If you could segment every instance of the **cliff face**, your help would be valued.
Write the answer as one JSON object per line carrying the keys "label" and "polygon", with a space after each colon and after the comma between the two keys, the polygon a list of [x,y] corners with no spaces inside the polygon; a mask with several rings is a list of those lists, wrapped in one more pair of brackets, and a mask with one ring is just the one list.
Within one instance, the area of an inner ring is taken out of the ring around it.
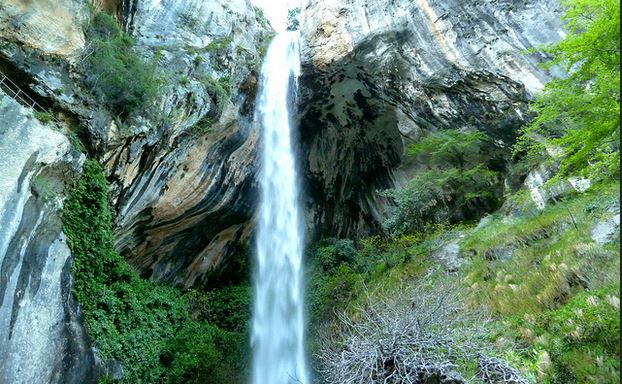
{"label": "cliff face", "polygon": [[78,176],[83,156],[71,151],[69,142],[64,135],[43,125],[33,117],[32,110],[23,107],[4,93],[0,91],[0,162],[3,172],[0,181],[0,289],[0,383],[79,383],[94,382],[96,373],[94,359],[88,339],[82,327],[77,308],[71,294],[71,254],[63,234],[59,210],[62,206],[67,182]]}
{"label": "cliff face", "polygon": [[[91,93],[85,83],[85,64],[94,49],[86,31],[93,12],[82,0],[11,0],[0,3],[0,80],[6,75],[15,85],[0,84],[0,224],[0,383],[95,383],[99,369],[71,293],[71,254],[62,231],[61,211],[65,194],[80,174],[84,158],[79,149],[105,165],[112,188],[111,202],[117,214],[115,226],[118,251],[128,258],[142,276],[179,286],[204,286],[209,269],[225,263],[249,235],[255,193],[256,135],[251,125],[257,72],[262,50],[271,33],[266,22],[257,17],[249,1],[208,2],[198,1],[117,1],[95,2],[119,16],[121,25],[134,37],[135,51],[158,71],[161,86],[153,104],[121,118]],[[52,111],[53,117],[42,110]]]}
{"label": "cliff face", "polygon": [[564,34],[557,1],[436,1],[430,0],[377,2],[332,0],[328,1],[309,1],[302,7],[301,32],[303,39],[303,71],[300,122],[303,162],[313,206],[310,215],[311,226],[323,235],[358,236],[378,230],[383,216],[383,202],[378,200],[376,190],[400,185],[417,171],[417,164],[402,165],[405,146],[428,132],[446,129],[482,130],[495,140],[499,149],[493,156],[505,157],[519,127],[524,123],[530,94],[541,88],[552,74],[537,67],[543,57],[539,53],[527,54],[524,50],[559,40]]}
{"label": "cliff face", "polygon": [[208,271],[233,254],[249,235],[255,195],[256,134],[251,125],[259,63],[271,32],[266,22],[258,17],[248,1],[218,2],[133,1],[96,3],[120,17],[120,23],[135,40],[135,49],[145,62],[155,65],[161,85],[154,106],[147,106],[127,117],[120,118],[86,90],[83,79],[89,76],[84,64],[93,52],[93,43],[84,32],[88,27],[90,11],[84,2],[67,0],[60,3],[40,0],[33,2],[9,1],[0,6],[0,33],[4,42],[0,59],[0,69],[44,106],[53,108],[70,130],[81,138],[90,155],[100,159],[105,166],[112,184],[112,202],[117,213],[116,228],[117,248],[143,276],[180,286],[203,285]]}
{"label": "cliff face", "polygon": [[[260,51],[269,39],[267,26],[256,19],[255,11],[246,0],[226,2],[179,1],[137,1],[128,13],[125,23],[147,60],[157,60],[159,67],[164,69],[165,84],[158,106],[165,118],[158,120],[146,115],[136,119],[126,127],[133,134],[109,137],[105,147],[104,161],[113,181],[114,204],[118,213],[116,235],[118,249],[143,276],[185,287],[205,284],[205,273],[235,252],[236,247],[249,236],[255,196],[256,133],[252,126],[253,107],[258,66],[261,61]],[[204,84],[204,78],[209,78],[229,88],[227,97],[217,99]]]}
{"label": "cliff face", "polygon": [[[122,118],[93,95],[85,84],[85,63],[95,50],[86,32],[92,12],[82,0],[4,0],[0,6],[0,71],[16,82],[24,93],[57,116],[52,125],[37,122],[30,102],[19,103],[4,85],[0,97],[0,189],[0,382],[92,382],[96,365],[71,296],[70,253],[64,239],[60,214],[65,191],[78,176],[84,158],[71,146],[81,141],[88,155],[104,164],[112,189],[111,203],[116,212],[116,247],[144,277],[182,287],[209,286],[209,271],[226,264],[250,235],[257,192],[257,134],[252,119],[259,64],[272,31],[246,0],[216,1],[137,0],[92,2],[116,15],[124,30],[134,38],[136,53],[157,70],[162,84],[152,104]],[[302,11],[303,73],[301,80],[300,141],[310,209],[309,223],[319,234],[344,237],[378,231],[384,205],[375,190],[401,184],[417,170],[417,164],[403,165],[404,147],[428,132],[452,128],[483,130],[497,141],[499,153],[505,154],[525,116],[530,93],[540,88],[551,74],[538,69],[539,56],[522,54],[523,49],[558,40],[563,33],[556,1],[417,1],[309,0]]]}

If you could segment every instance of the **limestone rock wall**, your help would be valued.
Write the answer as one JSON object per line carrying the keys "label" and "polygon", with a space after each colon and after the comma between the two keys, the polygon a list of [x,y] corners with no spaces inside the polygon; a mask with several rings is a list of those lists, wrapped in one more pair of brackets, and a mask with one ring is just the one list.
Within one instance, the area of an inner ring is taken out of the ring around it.
{"label": "limestone rock wall", "polygon": [[[256,130],[252,124],[258,69],[272,32],[266,21],[260,19],[248,0],[220,1],[93,1],[92,6],[118,15],[120,24],[134,39],[137,52],[149,63],[155,64],[163,85],[154,106],[149,106],[121,120],[90,94],[83,81],[86,75],[83,61],[92,49],[84,33],[91,13],[86,2],[69,0],[61,2],[39,0],[34,2],[10,2],[0,5],[0,71],[7,74],[39,103],[53,109],[71,131],[82,140],[90,156],[98,159],[104,164],[112,189],[111,203],[116,212],[116,246],[142,276],[183,287],[208,285],[207,274],[232,256],[250,235],[256,192]],[[57,36],[52,42],[41,30],[44,22]],[[56,18],[57,14],[72,14],[72,17]],[[20,14],[25,3],[29,3],[27,12]]]}
{"label": "limestone rock wall", "polygon": [[404,147],[428,132],[445,129],[483,130],[497,142],[500,153],[506,152],[526,118],[528,99],[555,73],[543,71],[538,65],[545,57],[539,53],[527,54],[526,49],[560,40],[565,34],[557,0],[533,1],[468,0],[464,1],[417,0],[413,1],[322,0],[304,2],[301,17],[301,32],[303,39],[302,109],[300,113],[302,148],[310,201],[315,202],[310,211],[310,223],[321,235],[354,236],[380,230],[384,203],[374,191],[402,184],[417,170],[417,164],[403,165]]}
{"label": "limestone rock wall", "polygon": [[[270,29],[256,18],[255,11],[247,0],[223,2],[185,1],[135,1],[125,22],[148,61],[159,56],[158,66],[164,69],[166,84],[161,97],[160,108],[165,119],[158,121],[147,116],[137,119],[128,127],[131,135],[111,135],[105,150],[104,161],[113,181],[114,203],[117,208],[117,247],[143,276],[185,287],[207,284],[206,275],[224,259],[231,257],[235,251],[250,235],[256,195],[256,154],[257,132],[252,125],[256,84],[261,56],[260,50],[269,42]],[[220,108],[202,83],[205,77],[230,85],[230,96]],[[211,124],[208,130],[197,135],[192,131],[207,119]]]}
{"label": "limestone rock wall", "polygon": [[25,383],[96,383],[96,365],[89,341],[81,322],[77,306],[71,295],[71,254],[62,230],[60,212],[68,182],[79,176],[83,156],[71,151],[69,142],[63,134],[42,124],[33,117],[33,110],[23,107],[0,90],[0,167],[2,171],[0,185],[0,382],[14,384]]}
{"label": "limestone rock wall", "polygon": [[4,41],[17,42],[47,54],[64,56],[74,60],[81,54],[85,43],[82,27],[87,19],[87,11],[84,2],[75,0],[61,0],[57,1],[43,0],[3,0],[0,4],[0,35]]}

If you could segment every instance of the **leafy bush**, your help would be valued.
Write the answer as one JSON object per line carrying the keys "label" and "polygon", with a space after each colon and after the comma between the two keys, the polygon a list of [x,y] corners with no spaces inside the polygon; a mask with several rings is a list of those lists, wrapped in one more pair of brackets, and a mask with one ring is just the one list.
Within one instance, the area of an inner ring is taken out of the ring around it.
{"label": "leafy bush", "polygon": [[316,251],[315,257],[324,272],[330,272],[335,270],[340,264],[345,263],[351,266],[357,255],[357,251],[352,240],[348,239],[341,239],[334,242],[334,244],[318,248]]}
{"label": "leafy bush", "polygon": [[426,136],[419,142],[410,146],[409,154],[417,159],[419,163],[425,164],[429,169],[419,173],[409,181],[405,188],[380,191],[381,195],[392,200],[395,205],[383,225],[390,234],[395,235],[424,231],[428,225],[449,221],[454,223],[464,219],[474,218],[480,213],[494,208],[500,191],[499,175],[483,163],[482,153],[488,145],[485,134],[478,132],[465,133],[458,131],[447,131],[439,134]]}
{"label": "leafy bush", "polygon": [[121,30],[115,19],[111,16],[103,12],[98,12],[94,16],[86,31],[89,46],[84,61],[85,82],[91,91],[100,101],[104,103],[117,115],[124,116],[141,109],[147,109],[152,103],[161,85],[161,81],[158,77],[155,65],[147,63],[134,51],[134,44],[131,38]]}
{"label": "leafy bush", "polygon": [[248,321],[250,318],[250,311],[252,294],[250,285],[241,285],[237,286],[224,286],[208,292],[190,291],[185,295],[190,300],[191,312],[197,320],[204,321],[215,324],[228,331],[243,333],[248,331]]}
{"label": "leafy bush", "polygon": [[313,322],[320,323],[325,320],[332,318],[334,311],[343,308],[353,299],[357,285],[361,282],[361,278],[346,264],[342,263],[329,274],[323,274],[319,273],[313,275],[310,284],[309,306],[310,310],[310,314]]}
{"label": "leafy bush", "polygon": [[[227,344],[236,335],[222,331],[204,321],[195,321],[190,318],[188,298],[184,297],[179,290],[161,286],[138,277],[128,264],[113,248],[112,213],[108,204],[108,185],[100,165],[91,160],[86,160],[83,176],[65,203],[63,213],[64,229],[74,258],[72,268],[74,279],[73,293],[80,304],[86,327],[95,347],[103,361],[116,360],[122,364],[124,372],[122,383],[154,383],[164,377],[170,382],[187,382],[180,379],[203,374],[205,367],[227,370],[222,359],[229,351]],[[188,340],[198,340],[192,348],[188,348]],[[221,381],[209,381],[225,383],[236,382],[228,379]],[[240,321],[245,316],[241,314],[234,321]],[[230,321],[226,326],[234,327]]]}
{"label": "leafy bush", "polygon": [[494,207],[494,187],[498,182],[498,177],[496,173],[480,166],[465,170],[457,168],[453,168],[441,171],[432,170],[421,173],[411,179],[405,188],[389,190],[382,192],[383,196],[391,198],[396,205],[388,219],[383,224],[384,228],[393,235],[398,235],[420,231],[425,231],[428,224],[442,223],[446,221],[457,222],[467,214],[467,218],[474,216],[476,212],[488,210]]}
{"label": "leafy bush", "polygon": [[245,338],[241,338],[239,334],[228,332],[205,323],[190,322],[174,337],[168,341],[162,352],[161,358],[165,371],[160,382],[168,384],[208,384],[241,383],[245,381],[245,363],[248,357],[248,352],[245,348]]}
{"label": "leafy bush", "polygon": [[568,77],[555,79],[547,83],[532,105],[532,109],[538,116],[524,128],[515,149],[516,154],[527,154],[527,158],[535,158],[541,161],[547,152],[556,153],[561,156],[560,175],[583,174],[598,178],[606,176],[619,178],[620,100],[619,82],[620,78],[620,5],[619,0],[562,0],[566,9],[564,17],[570,32],[562,41],[543,50],[554,58],[547,66],[559,65],[568,72]]}
{"label": "leafy bush", "polygon": [[54,116],[50,113],[45,111],[35,111],[33,116],[43,124],[47,124],[53,121],[54,120]]}
{"label": "leafy bush", "polygon": [[473,160],[481,156],[480,152],[487,140],[487,136],[483,133],[478,131],[465,133],[457,130],[449,130],[436,135],[430,134],[417,143],[411,144],[408,149],[408,154],[415,157],[420,161],[430,166],[441,168],[447,165],[453,165],[462,168],[478,162]]}

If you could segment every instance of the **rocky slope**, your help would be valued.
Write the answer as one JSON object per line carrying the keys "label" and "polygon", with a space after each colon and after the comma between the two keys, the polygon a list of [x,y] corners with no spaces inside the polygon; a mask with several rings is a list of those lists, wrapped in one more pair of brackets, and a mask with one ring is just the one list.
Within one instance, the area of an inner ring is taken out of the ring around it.
{"label": "rocky slope", "polygon": [[541,88],[551,75],[537,66],[543,58],[540,54],[525,54],[527,49],[559,40],[564,34],[557,1],[437,1],[429,0],[377,2],[332,0],[328,1],[308,1],[302,6],[301,33],[304,38],[301,125],[302,151],[311,201],[310,225],[322,235],[359,236],[379,230],[384,202],[377,197],[376,190],[401,184],[416,172],[417,164],[402,165],[405,146],[427,133],[445,129],[481,130],[497,142],[497,151],[489,156],[505,157],[519,127],[524,123],[530,94]]}

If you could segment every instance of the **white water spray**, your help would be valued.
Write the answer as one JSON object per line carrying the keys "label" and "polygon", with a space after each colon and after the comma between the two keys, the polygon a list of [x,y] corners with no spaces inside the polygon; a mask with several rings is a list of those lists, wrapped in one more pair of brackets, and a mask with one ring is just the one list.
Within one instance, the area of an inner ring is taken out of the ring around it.
{"label": "white water spray", "polygon": [[309,384],[304,350],[302,259],[303,233],[299,207],[296,165],[291,140],[291,112],[295,95],[295,87],[300,65],[298,37],[294,31],[277,35],[270,44],[262,70],[257,116],[263,130],[263,144],[261,182],[261,198],[257,240],[257,251],[258,263],[255,278],[255,296],[252,333],[253,361],[252,384]]}

